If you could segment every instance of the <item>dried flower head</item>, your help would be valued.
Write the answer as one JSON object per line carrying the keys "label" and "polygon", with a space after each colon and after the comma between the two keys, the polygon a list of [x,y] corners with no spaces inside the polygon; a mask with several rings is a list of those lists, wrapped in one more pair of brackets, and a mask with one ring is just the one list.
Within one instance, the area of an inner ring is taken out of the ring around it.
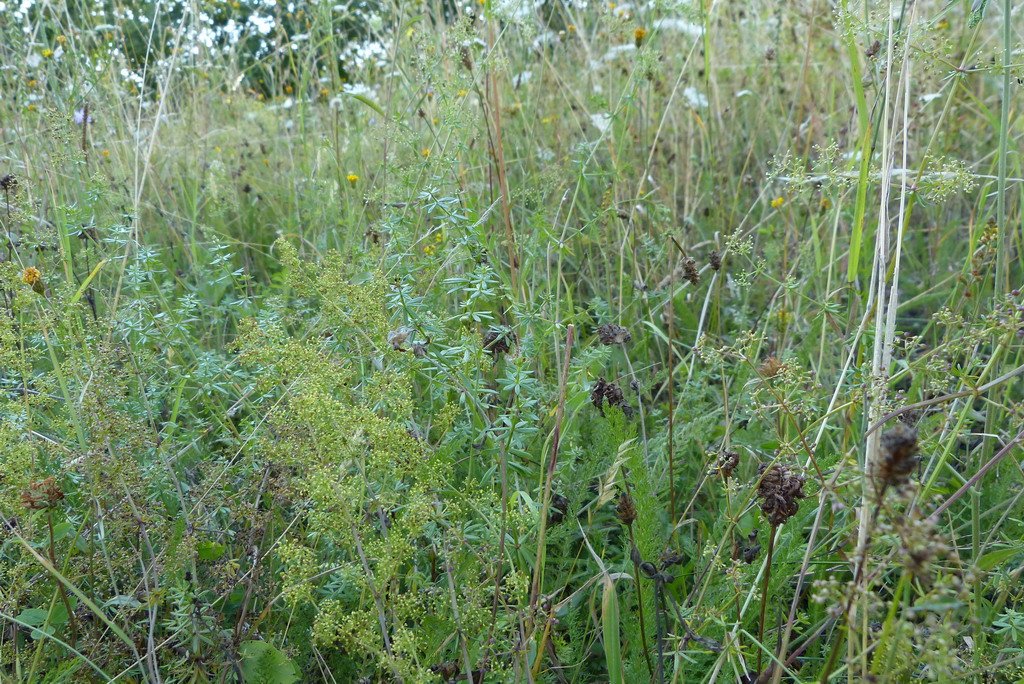
{"label": "dried flower head", "polygon": [[708,262],[711,268],[715,271],[719,271],[722,266],[722,261],[721,256],[717,250],[712,250],[708,256]]}
{"label": "dried flower head", "polygon": [[625,399],[622,389],[615,383],[608,382],[603,378],[599,378],[595,383],[591,393],[591,401],[595,405],[604,416],[604,402],[607,402],[609,406],[617,406],[628,417],[632,415],[632,408]]}
{"label": "dried flower head", "polygon": [[27,510],[44,510],[52,508],[64,498],[64,494],[52,476],[32,483],[21,495],[21,503]]}
{"label": "dried flower head", "polygon": [[24,269],[22,273],[22,281],[27,285],[33,286],[41,281],[41,272],[35,267],[30,266]]}
{"label": "dried flower head", "polygon": [[784,466],[762,464],[759,468],[760,481],[757,494],[761,501],[760,507],[764,516],[773,527],[781,525],[798,512],[798,500],[806,496],[803,491],[804,477],[794,473]]}
{"label": "dried flower head", "polygon": [[554,493],[552,496],[550,509],[548,515],[548,520],[550,524],[554,525],[563,521],[568,510],[569,504],[568,499],[560,494]]}
{"label": "dried flower head", "polygon": [[761,550],[761,546],[757,539],[758,535],[758,530],[754,529],[747,537],[745,541],[740,541],[736,542],[733,555],[734,559],[739,559],[748,565],[753,563],[758,556]]}
{"label": "dried flower head", "polygon": [[904,423],[897,423],[894,427],[884,432],[880,439],[880,457],[875,464],[874,473],[876,481],[880,487],[897,486],[907,484],[919,461],[918,452],[917,431]]}
{"label": "dried flower head", "polygon": [[770,356],[764,360],[758,369],[759,374],[766,379],[774,378],[781,372],[784,366],[783,362],[774,356]]}
{"label": "dried flower head", "polygon": [[390,332],[388,335],[388,341],[393,350],[406,352],[404,345],[408,340],[413,331],[408,328],[400,328]]}
{"label": "dried flower head", "polygon": [[635,504],[631,496],[628,493],[624,492],[619,496],[616,508],[616,514],[619,520],[624,524],[628,526],[633,524],[636,519],[637,515]]}
{"label": "dried flower head", "polygon": [[725,451],[720,456],[718,462],[718,471],[724,480],[731,477],[738,466],[740,461],[740,456],[738,452],[732,451]]}
{"label": "dried flower head", "polygon": [[683,262],[684,277],[691,285],[695,286],[699,284],[700,280],[700,275],[695,260],[691,257],[686,257]]}
{"label": "dried flower head", "polygon": [[509,352],[516,343],[516,338],[515,333],[506,328],[491,328],[483,335],[483,346],[484,350],[490,352],[495,359],[500,354]]}
{"label": "dried flower head", "polygon": [[597,332],[600,342],[605,345],[620,345],[630,342],[632,338],[631,333],[623,326],[607,323],[598,327]]}
{"label": "dried flower head", "polygon": [[18,184],[17,178],[12,174],[6,174],[0,178],[0,189],[4,190],[6,194],[9,193],[16,189]]}

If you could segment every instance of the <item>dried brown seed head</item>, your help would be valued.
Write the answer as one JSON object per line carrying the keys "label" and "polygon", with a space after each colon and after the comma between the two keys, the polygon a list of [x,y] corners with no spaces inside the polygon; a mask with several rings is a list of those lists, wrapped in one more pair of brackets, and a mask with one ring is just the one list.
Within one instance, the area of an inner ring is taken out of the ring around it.
{"label": "dried brown seed head", "polygon": [[784,466],[763,464],[759,467],[760,479],[757,494],[761,501],[761,509],[764,516],[773,527],[784,523],[798,512],[798,500],[806,496],[803,491],[804,477],[794,473]]}
{"label": "dried brown seed head", "polygon": [[740,461],[740,454],[734,451],[726,451],[720,455],[718,463],[718,473],[725,479],[730,478],[733,474]]}
{"label": "dried brown seed head", "polygon": [[552,496],[550,509],[548,515],[548,520],[550,524],[554,525],[563,521],[568,510],[569,502],[567,498],[555,492]]}
{"label": "dried brown seed head", "polygon": [[622,523],[628,526],[632,525],[637,516],[636,508],[632,498],[629,494],[624,492],[619,497],[616,509],[616,515]]}
{"label": "dried brown seed head", "polygon": [[752,564],[759,554],[761,549],[761,544],[757,541],[758,533],[756,529],[750,533],[745,541],[737,542],[734,551],[734,558],[740,559],[747,564]]}
{"label": "dried brown seed head", "polygon": [[759,374],[765,379],[774,378],[784,369],[784,363],[774,356],[770,356],[759,366],[758,370]]}
{"label": "dried brown seed head", "polygon": [[721,256],[717,250],[712,250],[708,256],[708,262],[711,268],[715,271],[719,271],[722,266],[722,260]]}
{"label": "dried brown seed head", "polygon": [[900,486],[908,483],[910,476],[919,463],[917,431],[904,423],[897,423],[894,427],[884,432],[880,439],[880,459],[875,463],[874,476],[880,486]]}
{"label": "dried brown seed head", "polygon": [[608,323],[598,327],[597,332],[600,342],[605,345],[620,345],[630,342],[632,338],[631,334],[628,329],[622,326]]}
{"label": "dried brown seed head", "polygon": [[591,393],[591,402],[598,408],[602,415],[604,415],[604,402],[607,402],[609,406],[617,406],[628,417],[632,415],[632,408],[626,400],[623,391],[617,384],[608,382],[603,378],[599,378],[595,383]]}
{"label": "dried brown seed head", "polygon": [[510,352],[516,342],[516,338],[515,333],[508,329],[492,328],[485,333],[483,337],[483,346],[484,350],[490,352],[495,359],[499,354]]}
{"label": "dried brown seed head", "polygon": [[687,257],[683,262],[684,278],[694,286],[698,285],[700,281],[700,274],[695,261],[692,257]]}
{"label": "dried brown seed head", "polygon": [[42,480],[34,482],[21,494],[21,503],[27,510],[44,510],[53,508],[64,498],[64,494],[52,476]]}

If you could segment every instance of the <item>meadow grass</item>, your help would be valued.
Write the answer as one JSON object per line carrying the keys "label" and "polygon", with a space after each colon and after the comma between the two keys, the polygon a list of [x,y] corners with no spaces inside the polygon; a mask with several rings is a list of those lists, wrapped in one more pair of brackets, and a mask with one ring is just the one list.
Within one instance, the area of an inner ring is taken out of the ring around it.
{"label": "meadow grass", "polygon": [[28,2],[0,1],[0,670],[0,682],[782,682],[1019,681],[1024,677],[1023,346],[1022,8],[1009,1],[654,0],[644,5],[556,0],[486,0],[480,3]]}

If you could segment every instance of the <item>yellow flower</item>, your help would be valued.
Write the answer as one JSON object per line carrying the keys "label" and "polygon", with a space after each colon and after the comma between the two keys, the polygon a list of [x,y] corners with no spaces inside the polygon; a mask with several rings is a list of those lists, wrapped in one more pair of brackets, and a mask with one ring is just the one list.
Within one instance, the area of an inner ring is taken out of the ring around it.
{"label": "yellow flower", "polygon": [[424,158],[428,158],[430,156],[431,152],[430,148],[426,147],[425,147],[421,149],[421,154]]}
{"label": "yellow flower", "polygon": [[828,197],[822,197],[820,201],[820,206],[821,210],[827,210],[832,207],[832,203]]}
{"label": "yellow flower", "polygon": [[41,281],[41,272],[35,267],[30,266],[24,269],[22,275],[22,281],[27,285],[33,286]]}
{"label": "yellow flower", "polygon": [[434,240],[437,244],[443,241],[444,237],[442,232],[438,231],[435,235]]}
{"label": "yellow flower", "polygon": [[647,34],[647,30],[642,27],[637,27],[634,31],[634,41],[637,48],[641,47]]}
{"label": "yellow flower", "polygon": [[555,120],[555,116],[551,115],[553,116],[550,116],[542,117],[541,122],[543,124],[548,125],[552,124]]}
{"label": "yellow flower", "polygon": [[347,179],[351,186],[355,187],[360,177],[353,173],[347,174]]}
{"label": "yellow flower", "polygon": [[944,18],[939,21],[936,25],[936,28],[943,31],[948,30],[950,26],[950,22]]}
{"label": "yellow flower", "polygon": [[431,256],[436,253],[436,246],[429,244],[425,246],[424,245],[423,250],[424,254]]}
{"label": "yellow flower", "polygon": [[45,287],[42,281],[41,272],[35,267],[26,267],[22,274],[22,280],[25,284],[30,286],[34,292],[41,295],[45,294]]}
{"label": "yellow flower", "polygon": [[284,93],[286,94],[290,94],[293,92],[293,88],[291,84],[286,84],[284,87]]}
{"label": "yellow flower", "polygon": [[467,96],[468,94],[468,90],[466,89],[459,89],[457,93],[457,97],[459,98],[463,98]]}
{"label": "yellow flower", "polygon": [[45,58],[49,58],[53,56],[54,52],[52,49],[47,48],[42,50],[41,55]]}
{"label": "yellow flower", "polygon": [[110,157],[110,152],[108,149],[104,149],[101,151],[101,155],[106,159]]}
{"label": "yellow flower", "polygon": [[38,81],[35,79],[29,79],[26,84],[28,88],[34,88],[38,85]]}
{"label": "yellow flower", "polygon": [[65,44],[67,39],[66,36],[62,35],[58,35],[56,38],[56,42],[61,45]]}
{"label": "yellow flower", "polygon": [[778,208],[782,206],[785,202],[785,200],[782,196],[778,196],[771,201],[770,206],[773,208]]}
{"label": "yellow flower", "polygon": [[320,89],[320,96],[324,98],[328,97],[329,93],[330,92],[328,88],[324,87]]}
{"label": "yellow flower", "polygon": [[575,24],[569,24],[567,27],[567,31],[570,33],[575,33],[577,29],[576,28]]}

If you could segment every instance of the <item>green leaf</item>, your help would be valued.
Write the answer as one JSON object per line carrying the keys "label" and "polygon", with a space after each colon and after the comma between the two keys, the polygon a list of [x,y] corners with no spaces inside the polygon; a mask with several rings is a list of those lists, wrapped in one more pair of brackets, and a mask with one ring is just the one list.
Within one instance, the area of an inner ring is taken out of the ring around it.
{"label": "green leaf", "polygon": [[382,116],[386,116],[384,110],[373,100],[365,95],[352,93],[348,93],[350,96],[369,107]]}
{"label": "green leaf", "polygon": [[975,0],[972,4],[968,25],[969,28],[974,28],[980,23],[984,16],[988,0]]}
{"label": "green leaf", "polygon": [[261,641],[246,641],[241,644],[242,667],[243,679],[246,684],[292,684],[298,680],[299,674],[295,665],[284,653],[269,643]]}
{"label": "green leaf", "polygon": [[1021,553],[1022,549],[1018,547],[1005,547],[991,551],[980,556],[977,561],[978,568],[984,571],[990,571],[999,565]]}
{"label": "green leaf", "polygon": [[39,608],[29,608],[22,611],[17,617],[18,620],[24,623],[35,627],[42,625],[45,621],[48,614],[47,610]]}
{"label": "green leaf", "polygon": [[53,532],[54,541],[58,541],[63,539],[74,532],[75,528],[70,522],[65,521],[54,525]]}
{"label": "green leaf", "polygon": [[220,558],[226,552],[226,546],[218,542],[206,541],[200,542],[197,546],[197,551],[199,559],[205,561],[214,561]]}
{"label": "green leaf", "polygon": [[605,576],[603,590],[601,619],[602,625],[602,634],[608,674],[610,684],[622,684],[622,662],[621,657],[619,609],[614,581]]}

